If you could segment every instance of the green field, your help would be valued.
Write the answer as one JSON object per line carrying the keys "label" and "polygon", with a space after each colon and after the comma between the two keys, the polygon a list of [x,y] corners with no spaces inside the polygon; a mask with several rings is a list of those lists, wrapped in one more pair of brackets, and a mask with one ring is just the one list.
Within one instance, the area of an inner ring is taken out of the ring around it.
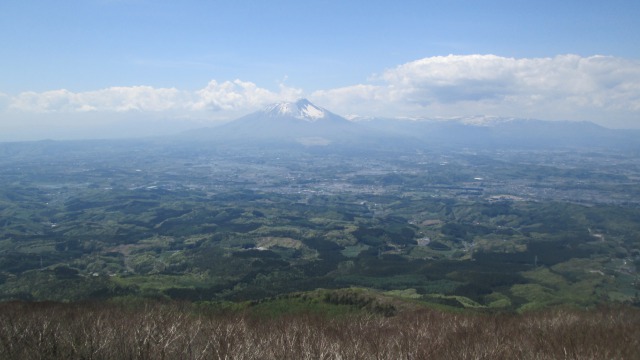
{"label": "green field", "polygon": [[640,261],[639,165],[632,154],[602,155],[596,167],[593,158],[567,152],[468,153],[460,152],[351,154],[250,150],[210,149],[142,148],[131,158],[123,150],[81,147],[82,151],[38,148],[55,145],[34,143],[28,152],[18,149],[0,161],[0,300],[51,300],[64,302],[95,299],[139,298],[199,302],[243,302],[320,289],[365,288],[406,297],[421,303],[450,308],[514,312],[566,305],[589,307],[612,303],[638,304],[640,287],[636,268]]}

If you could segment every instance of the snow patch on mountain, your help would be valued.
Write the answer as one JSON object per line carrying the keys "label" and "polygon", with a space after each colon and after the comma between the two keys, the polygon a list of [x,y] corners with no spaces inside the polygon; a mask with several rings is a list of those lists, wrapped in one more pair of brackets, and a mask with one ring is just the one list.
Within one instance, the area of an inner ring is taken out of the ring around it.
{"label": "snow patch on mountain", "polygon": [[504,117],[500,117],[477,115],[479,116],[471,116],[454,119],[462,124],[483,127],[494,127],[503,124],[519,120],[529,120],[527,119],[521,119]]}
{"label": "snow patch on mountain", "polygon": [[264,110],[269,116],[290,116],[301,120],[310,121],[315,121],[323,118],[327,115],[327,111],[321,108],[316,106],[307,100],[305,99],[301,99],[295,102],[286,102],[269,105]]}
{"label": "snow patch on mountain", "polygon": [[314,119],[323,118],[325,115],[324,111],[312,105],[309,104],[304,106],[301,110],[305,117],[308,117]]}
{"label": "snow patch on mountain", "polygon": [[500,117],[479,115],[473,116],[466,116],[462,117],[458,116],[454,117],[409,117],[405,116],[401,117],[374,117],[366,116],[350,115],[346,117],[349,121],[358,122],[369,122],[377,120],[388,120],[392,121],[422,123],[428,122],[439,123],[454,123],[477,127],[494,127],[511,122],[518,121],[527,121],[531,119],[522,118]]}

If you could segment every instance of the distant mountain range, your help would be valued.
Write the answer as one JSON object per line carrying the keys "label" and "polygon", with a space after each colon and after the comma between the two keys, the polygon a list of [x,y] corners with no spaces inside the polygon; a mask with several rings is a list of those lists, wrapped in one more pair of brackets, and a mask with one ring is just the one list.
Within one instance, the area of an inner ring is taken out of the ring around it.
{"label": "distant mountain range", "polygon": [[276,144],[299,145],[309,147],[398,148],[444,147],[459,148],[576,148],[595,148],[640,149],[640,130],[618,130],[605,128],[590,122],[550,121],[527,119],[487,117],[482,116],[457,118],[444,120],[427,119],[365,118],[347,119],[313,104],[304,98],[294,102],[286,102],[270,105],[262,110],[217,127],[196,129],[180,134],[183,139],[229,144]]}
{"label": "distant mountain range", "polygon": [[317,106],[305,99],[301,99],[295,102],[287,102],[270,105],[260,111],[245,116],[220,126],[189,131],[185,134],[196,139],[224,142],[261,142],[294,143],[309,146],[325,146],[331,144],[349,142],[362,139],[366,126],[350,121],[323,108]]}

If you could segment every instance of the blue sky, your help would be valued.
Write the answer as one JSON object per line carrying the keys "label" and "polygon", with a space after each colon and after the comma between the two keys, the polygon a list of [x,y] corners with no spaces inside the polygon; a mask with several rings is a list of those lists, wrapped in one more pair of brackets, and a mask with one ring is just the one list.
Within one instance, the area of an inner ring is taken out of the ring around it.
{"label": "blue sky", "polygon": [[120,131],[128,124],[144,130],[146,124],[162,121],[167,131],[227,120],[258,109],[270,102],[307,97],[319,105],[343,115],[437,117],[483,114],[497,116],[534,117],[552,120],[590,120],[611,127],[640,127],[640,1],[425,1],[323,1],[87,0],[8,0],[0,3],[0,140],[63,136],[90,136],[95,129]]}

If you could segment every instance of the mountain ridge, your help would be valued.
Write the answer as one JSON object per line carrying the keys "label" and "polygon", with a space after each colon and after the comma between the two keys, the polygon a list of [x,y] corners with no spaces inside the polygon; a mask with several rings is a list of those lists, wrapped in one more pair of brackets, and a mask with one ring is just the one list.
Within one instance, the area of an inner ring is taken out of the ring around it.
{"label": "mountain ridge", "polygon": [[316,105],[305,99],[299,99],[294,102],[282,102],[269,105],[261,110],[216,127],[199,129],[187,133],[187,135],[200,140],[209,140],[219,142],[230,142],[273,143],[301,144],[307,146],[325,146],[332,144],[348,143],[354,139],[362,137],[367,131],[364,127]]}
{"label": "mountain ridge", "polygon": [[198,129],[182,134],[188,138],[219,143],[228,143],[257,145],[267,143],[271,145],[286,144],[295,144],[307,146],[347,146],[353,148],[405,148],[444,147],[457,148],[461,147],[480,148],[535,148],[608,147],[640,149],[640,130],[623,130],[611,129],[586,121],[550,121],[510,117],[474,116],[444,119],[414,118],[352,117],[348,119],[316,105],[305,99],[299,99],[294,102],[283,102],[271,104],[261,110],[216,127]]}

